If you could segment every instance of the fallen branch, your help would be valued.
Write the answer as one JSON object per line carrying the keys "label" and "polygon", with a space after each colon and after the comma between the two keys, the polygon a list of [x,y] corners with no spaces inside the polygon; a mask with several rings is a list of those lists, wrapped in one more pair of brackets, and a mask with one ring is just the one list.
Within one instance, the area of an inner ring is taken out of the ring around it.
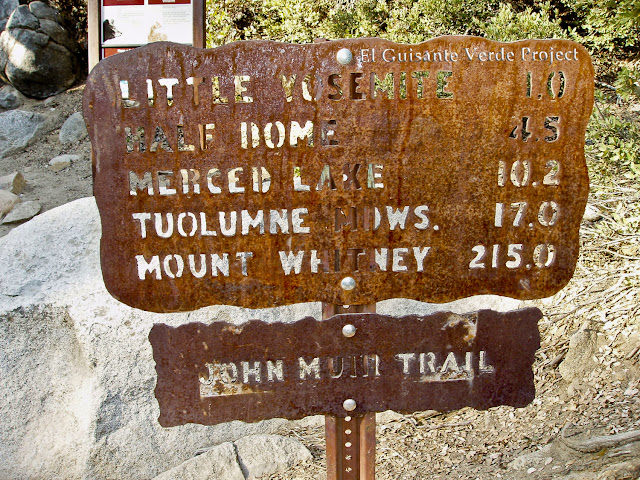
{"label": "fallen branch", "polygon": [[577,440],[569,439],[565,434],[566,429],[572,424],[567,424],[562,430],[560,436],[561,442],[571,449],[584,453],[591,453],[598,452],[602,450],[619,446],[638,441],[640,441],[640,430],[635,430],[628,432],[605,436],[598,436],[583,440]]}
{"label": "fallen branch", "polygon": [[466,421],[454,423],[445,423],[437,425],[432,425],[424,427],[427,430],[433,430],[443,428],[452,428],[465,426],[469,425],[473,423],[470,419],[469,421]]}

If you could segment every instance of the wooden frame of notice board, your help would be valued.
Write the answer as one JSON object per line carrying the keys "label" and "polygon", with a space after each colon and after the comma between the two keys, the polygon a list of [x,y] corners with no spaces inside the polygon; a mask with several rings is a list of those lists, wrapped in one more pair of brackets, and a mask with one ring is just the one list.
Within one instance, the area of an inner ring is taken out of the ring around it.
{"label": "wooden frame of notice board", "polygon": [[200,48],[205,48],[205,0],[88,0],[88,72],[102,59],[114,54],[144,45],[153,41],[169,41],[191,45]]}

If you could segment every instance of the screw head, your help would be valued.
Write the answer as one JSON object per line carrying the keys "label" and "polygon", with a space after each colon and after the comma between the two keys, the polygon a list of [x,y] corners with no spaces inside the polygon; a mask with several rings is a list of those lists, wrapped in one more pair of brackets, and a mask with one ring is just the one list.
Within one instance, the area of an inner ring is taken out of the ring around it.
{"label": "screw head", "polygon": [[353,58],[353,54],[350,50],[346,48],[342,48],[337,52],[336,56],[336,60],[342,65],[347,65],[351,63]]}
{"label": "screw head", "polygon": [[350,277],[346,277],[341,280],[341,288],[346,291],[350,291],[354,289],[356,286],[356,282],[354,278]]}
{"label": "screw head", "polygon": [[355,326],[351,324],[347,324],[342,328],[342,332],[345,337],[349,338],[353,337],[356,333],[356,328]]}
{"label": "screw head", "polygon": [[350,412],[356,409],[357,405],[354,399],[348,399],[343,402],[343,407],[345,410]]}

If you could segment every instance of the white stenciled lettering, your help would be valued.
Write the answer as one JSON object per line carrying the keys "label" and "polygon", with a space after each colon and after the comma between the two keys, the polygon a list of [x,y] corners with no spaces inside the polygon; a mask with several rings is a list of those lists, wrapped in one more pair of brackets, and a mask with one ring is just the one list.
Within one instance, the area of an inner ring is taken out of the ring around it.
{"label": "white stenciled lettering", "polygon": [[[469,380],[478,375],[494,374],[495,368],[488,361],[487,352],[483,350],[478,352],[422,352],[418,354],[410,353],[396,355],[396,359],[405,376],[415,376],[424,382],[436,382]],[[418,360],[417,364],[419,368],[415,368],[414,360],[417,354]]]}
{"label": "white stenciled lettering", "polygon": [[317,357],[312,359],[309,364],[303,357],[299,357],[298,361],[299,371],[299,376],[300,380],[304,380],[312,376],[316,379],[320,379],[320,359]]}
{"label": "white stenciled lettering", "polygon": [[281,360],[274,361],[268,360],[267,363],[267,377],[269,382],[280,381],[284,381],[284,362]]}
{"label": "white stenciled lettering", "polygon": [[255,217],[252,217],[248,210],[241,210],[241,225],[242,223],[241,231],[242,235],[248,235],[250,228],[257,228],[260,234],[265,234],[265,228],[264,215],[262,210],[257,210]]}
{"label": "white stenciled lettering", "polygon": [[[142,280],[152,279],[160,280],[164,278],[177,279],[189,274],[196,278],[203,278],[208,274],[214,277],[222,276],[229,277],[232,272],[229,252],[207,254],[203,253],[186,255],[186,263],[185,256],[178,254],[171,254],[163,256],[155,255],[148,257],[141,255],[135,255],[138,278]],[[236,275],[249,276],[250,259],[254,256],[253,252],[235,252],[236,261],[233,266]]]}
{"label": "white stenciled lettering", "polygon": [[199,254],[199,267],[200,268],[196,267],[195,255],[191,254],[188,257],[188,263],[189,269],[192,275],[196,278],[203,278],[206,274],[207,267],[206,266],[206,254]]}
{"label": "white stenciled lettering", "polygon": [[417,268],[417,272],[424,272],[424,261],[426,257],[430,250],[430,247],[423,247],[425,248],[417,247],[413,247],[414,258],[415,258]]}
{"label": "white stenciled lettering", "polygon": [[405,229],[405,225],[409,211],[409,207],[405,206],[402,210],[398,209],[396,211],[393,207],[387,206],[386,208],[386,212],[389,223],[390,230],[394,230],[398,225],[402,231]]}
{"label": "white stenciled lettering", "polygon": [[295,254],[293,252],[289,252],[279,251],[279,255],[283,271],[286,275],[290,275],[292,270],[296,274],[300,274],[305,251],[300,251]]}
{"label": "white stenciled lettering", "polygon": [[415,354],[411,353],[405,353],[401,354],[397,354],[396,357],[398,360],[402,361],[403,367],[403,372],[406,376],[410,373],[411,361],[416,359],[415,358]]}
{"label": "white stenciled lettering", "polygon": [[132,217],[140,222],[140,228],[141,238],[146,238],[147,234],[146,233],[146,222],[151,219],[151,214],[149,213],[134,213],[133,212]]}

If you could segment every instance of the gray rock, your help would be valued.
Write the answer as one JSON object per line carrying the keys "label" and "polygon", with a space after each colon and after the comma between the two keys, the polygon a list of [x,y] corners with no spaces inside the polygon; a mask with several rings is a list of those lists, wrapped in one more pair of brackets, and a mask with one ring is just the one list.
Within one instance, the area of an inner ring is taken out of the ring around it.
{"label": "gray rock", "polygon": [[0,24],[0,32],[5,28],[6,22],[10,16],[13,11],[17,8],[19,4],[19,0],[0,0],[0,21],[4,21],[4,25]]}
{"label": "gray rock", "polygon": [[594,222],[602,218],[602,214],[600,210],[596,207],[594,205],[588,204],[587,205],[583,216],[583,220],[587,222]]}
{"label": "gray rock", "polygon": [[19,172],[14,172],[14,173],[0,177],[0,190],[6,190],[14,194],[19,195],[23,190],[26,186],[26,181],[23,175]]}
{"label": "gray rock", "polygon": [[565,358],[559,366],[559,371],[564,380],[568,382],[572,382],[577,379],[581,379],[585,373],[592,370],[595,365],[593,358],[597,351],[597,332],[588,321],[579,330],[571,336],[567,353]]}
{"label": "gray rock", "polygon": [[59,13],[53,8],[41,1],[34,1],[29,4],[29,9],[32,14],[41,20],[49,20],[54,21],[58,23],[61,21]]}
{"label": "gray rock", "polygon": [[39,26],[39,22],[37,17],[31,13],[28,5],[20,5],[14,10],[9,19],[5,28],[7,29],[20,28],[24,28],[32,30],[36,30]]}
{"label": "gray rock", "polygon": [[46,98],[61,92],[73,85],[79,74],[79,66],[77,56],[79,47],[73,36],[65,29],[57,12],[42,2],[31,2],[31,5],[20,5],[11,15],[5,29],[0,36],[0,79],[9,82],[26,95],[37,98]]}
{"label": "gray rock", "polygon": [[275,435],[254,435],[235,440],[238,461],[246,478],[251,479],[285,471],[298,464],[311,461],[312,456],[309,450],[298,441],[292,438]]}
{"label": "gray rock", "polygon": [[376,423],[380,424],[384,424],[389,423],[395,421],[401,421],[404,417],[403,415],[394,411],[388,410],[387,411],[381,412],[376,414]]}
{"label": "gray rock", "polygon": [[[154,393],[156,374],[148,335],[153,323],[181,324],[193,321],[221,320],[239,322],[262,316],[260,311],[227,307],[214,307],[187,314],[155,314],[129,308],[110,297],[102,281],[99,263],[100,226],[94,199],[89,197],[46,212],[15,228],[0,240],[0,366],[2,373],[0,387],[0,475],[2,479],[32,478],[97,479],[124,478],[131,480],[151,478],[189,459],[199,447],[231,441],[251,434],[275,432],[285,421],[277,420],[249,424],[234,422],[208,427],[194,424],[164,429],[157,422],[159,412]],[[300,308],[286,308],[263,315],[268,320],[300,319],[309,312],[308,305]]]}
{"label": "gray rock", "polygon": [[222,480],[245,480],[245,477],[237,461],[235,447],[231,442],[226,442],[207,450],[203,453],[155,477],[153,480],[197,480],[201,479]]}
{"label": "gray rock", "polygon": [[0,215],[8,214],[20,200],[18,196],[6,190],[0,190]]}
{"label": "gray rock", "polygon": [[23,105],[24,101],[23,96],[13,87],[9,85],[4,85],[0,90],[0,108],[7,110],[10,110],[18,108]]}
{"label": "gray rock", "polygon": [[425,303],[411,300],[401,299],[391,299],[377,303],[377,312],[382,314],[396,316],[411,315],[415,314],[422,315],[427,315],[441,311],[449,311],[460,314],[485,309],[490,309],[502,312],[522,308],[526,305],[523,301],[494,295],[480,295],[462,299],[449,303],[437,304]]}
{"label": "gray rock", "polygon": [[18,110],[14,110],[0,113],[0,158],[16,152],[37,141],[47,133],[48,124],[46,116],[37,113]]}
{"label": "gray rock", "polygon": [[28,220],[32,218],[38,214],[42,208],[40,204],[34,201],[24,201],[16,204],[13,208],[2,220],[1,224],[8,224],[22,222]]}
{"label": "gray rock", "polygon": [[64,154],[53,158],[49,161],[49,165],[52,170],[56,172],[68,167],[74,162],[78,161],[80,159],[80,155]]}
{"label": "gray rock", "polygon": [[59,133],[59,141],[64,145],[73,143],[88,137],[88,132],[81,112],[76,112],[66,119]]}

